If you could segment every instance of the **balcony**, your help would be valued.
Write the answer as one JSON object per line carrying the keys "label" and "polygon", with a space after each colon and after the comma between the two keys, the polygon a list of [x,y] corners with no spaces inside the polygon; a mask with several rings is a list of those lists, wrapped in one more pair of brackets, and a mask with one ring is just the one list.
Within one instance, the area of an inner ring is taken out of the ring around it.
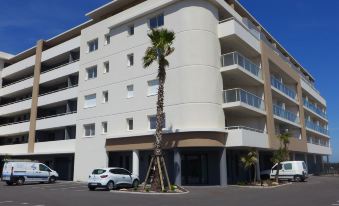
{"label": "balcony", "polygon": [[326,136],[329,136],[329,134],[328,130],[324,127],[317,124],[309,120],[305,119],[305,122],[306,128],[310,129],[316,132]]}
{"label": "balcony", "polygon": [[223,108],[227,110],[230,109],[228,110],[243,112],[249,111],[261,114],[265,114],[265,105],[264,100],[257,96],[249,92],[242,89],[236,88],[238,89],[232,89],[223,91],[223,104],[224,102]]}
{"label": "balcony", "polygon": [[26,99],[17,100],[19,101],[11,102],[6,104],[0,105],[0,114],[3,115],[11,114],[11,113],[23,111],[28,110],[31,108],[31,98],[24,98]]}
{"label": "balcony", "polygon": [[18,144],[6,145],[1,145],[0,148],[0,155],[14,155],[27,154],[28,152],[28,144],[26,143],[22,144]]}
{"label": "balcony", "polygon": [[29,120],[23,120],[25,121],[13,122],[0,125],[0,136],[3,136],[17,134],[27,132],[29,131],[29,124],[30,124]]}
{"label": "balcony", "polygon": [[61,140],[57,141],[41,142],[35,143],[35,146],[34,153],[41,154],[59,154],[74,153],[75,151],[75,139],[71,139],[67,140]]}
{"label": "balcony", "polygon": [[269,144],[268,137],[267,133],[261,130],[244,126],[232,126],[230,127],[226,127],[226,130],[228,134],[227,139],[226,146],[229,147],[250,147],[265,148],[269,148]]}
{"label": "balcony", "polygon": [[222,67],[228,67],[234,65],[236,65],[240,70],[249,75],[254,77],[256,79],[263,80],[262,74],[262,70],[259,66],[255,64],[251,61],[239,53],[237,52],[233,52],[231,53],[225,54],[221,56],[221,63]]}
{"label": "balcony", "polygon": [[289,111],[284,109],[281,107],[277,105],[273,105],[273,112],[275,116],[276,114],[276,116],[293,123],[295,124],[299,124],[297,125],[300,126],[299,123],[300,125],[300,120],[298,116],[292,112]]}
{"label": "balcony", "polygon": [[78,93],[78,89],[77,86],[79,85],[75,85],[71,86],[63,88],[57,90],[42,94],[39,97],[38,106],[41,106],[55,103],[63,101],[72,99],[77,98]]}
{"label": "balcony", "polygon": [[77,112],[75,111],[71,111],[73,112],[68,112],[55,115],[38,118],[37,117],[36,130],[41,130],[53,128],[64,127],[77,124],[76,123],[76,118]]}
{"label": "balcony", "polygon": [[285,85],[279,80],[273,76],[271,76],[271,85],[275,88],[277,89],[285,95],[286,95],[294,101],[298,100],[297,99],[297,96],[295,91],[289,88]]}
{"label": "balcony", "polygon": [[312,142],[308,142],[307,145],[307,149],[308,153],[317,154],[327,155],[331,155],[332,153],[331,147],[328,145],[324,145],[317,143]]}
{"label": "balcony", "polygon": [[310,102],[304,98],[303,100],[304,106],[313,112],[317,114],[323,118],[327,120],[327,114],[320,109],[314,104]]}

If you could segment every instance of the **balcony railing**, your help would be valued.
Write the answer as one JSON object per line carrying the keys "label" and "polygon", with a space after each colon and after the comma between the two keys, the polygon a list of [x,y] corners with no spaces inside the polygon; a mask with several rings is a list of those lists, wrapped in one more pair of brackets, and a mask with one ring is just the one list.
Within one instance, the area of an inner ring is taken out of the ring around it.
{"label": "balcony railing", "polygon": [[246,130],[255,132],[260,133],[265,133],[265,131],[249,127],[245,126],[231,126],[224,128],[227,130]]}
{"label": "balcony railing", "polygon": [[299,117],[295,114],[289,111],[284,109],[281,107],[277,105],[273,105],[273,111],[274,115],[276,115],[280,117],[295,123],[299,124],[300,122],[300,121]]}
{"label": "balcony railing", "polygon": [[77,59],[72,61],[71,61],[61,65],[51,68],[47,70],[41,72],[41,74],[43,74],[56,69],[60,68],[65,66],[79,61],[79,59]]}
{"label": "balcony railing", "polygon": [[308,137],[307,140],[308,143],[322,146],[326,147],[330,147],[330,145],[329,141],[319,139],[310,137]]}
{"label": "balcony railing", "polygon": [[[77,84],[75,85],[70,86],[55,90],[40,94],[39,97],[54,93],[65,90],[79,86]],[[9,105],[14,104],[28,100],[31,100],[31,97],[27,97],[29,98],[26,98],[15,101],[0,105],[0,107],[8,106]]]}
{"label": "balcony railing", "polygon": [[234,65],[235,64],[240,65],[240,66],[248,71],[259,78],[260,79],[262,79],[262,71],[260,67],[252,62],[248,59],[239,53],[237,52],[233,52],[231,53],[225,54],[221,56],[221,63],[223,67],[226,66]]}
{"label": "balcony railing", "polygon": [[304,98],[303,101],[304,102],[304,106],[305,106],[309,109],[321,116],[326,119],[327,119],[327,114],[320,109],[314,104],[310,102]]}
{"label": "balcony railing", "polygon": [[296,92],[289,88],[276,78],[273,76],[271,76],[271,85],[288,96],[295,100],[296,100]]}
{"label": "balcony railing", "polygon": [[223,91],[223,95],[224,103],[238,102],[242,102],[249,105],[257,108],[261,110],[265,110],[264,101],[264,100],[257,96],[253,94],[242,89],[229,89],[231,90],[227,90]]}
{"label": "balcony railing", "polygon": [[309,120],[305,119],[305,121],[306,127],[313,130],[321,133],[325,135],[328,135],[329,134],[327,129],[326,128],[316,124],[316,123],[313,122]]}

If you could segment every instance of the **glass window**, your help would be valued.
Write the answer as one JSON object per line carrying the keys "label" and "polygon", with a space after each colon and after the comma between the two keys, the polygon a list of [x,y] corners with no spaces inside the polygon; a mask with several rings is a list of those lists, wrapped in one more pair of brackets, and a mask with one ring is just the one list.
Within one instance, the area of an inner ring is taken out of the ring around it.
{"label": "glass window", "polygon": [[119,173],[123,175],[130,175],[132,174],[128,171],[124,169],[119,169]]}
{"label": "glass window", "polygon": [[147,95],[149,96],[153,95],[157,95],[158,94],[159,82],[156,78],[155,80],[148,81],[148,90]]}
{"label": "glass window", "polygon": [[134,119],[131,118],[127,119],[127,130],[131,131],[132,130],[133,130],[134,125],[133,124],[133,120]]}
{"label": "glass window", "polygon": [[128,54],[127,57],[127,66],[130,67],[134,65],[134,54]]}
{"label": "glass window", "polygon": [[97,76],[97,66],[92,66],[94,67],[90,67],[86,69],[86,75],[87,73],[86,78],[87,80],[91,79],[95,79]]}
{"label": "glass window", "polygon": [[128,85],[127,88],[127,98],[132,98],[134,95],[134,86],[132,85]]}
{"label": "glass window", "polygon": [[112,169],[111,168],[110,173],[115,174],[119,174],[119,171],[116,169]]}
{"label": "glass window", "polygon": [[[154,130],[156,129],[157,121],[156,115],[153,115],[148,117],[149,121],[149,128],[150,130]],[[164,118],[162,128],[165,128],[165,116]]]}
{"label": "glass window", "polygon": [[284,169],[287,170],[292,170],[292,163],[285,163],[284,165]]}
{"label": "glass window", "polygon": [[87,41],[88,48],[88,52],[92,52],[97,50],[98,48],[98,39],[93,39],[95,40],[92,40],[88,42]]}
{"label": "glass window", "polygon": [[86,124],[88,125],[84,125],[84,131],[85,129],[84,133],[86,134],[83,134],[87,137],[90,137],[95,135],[95,124]]}
{"label": "glass window", "polygon": [[97,175],[98,175],[102,174],[106,172],[106,170],[100,169],[96,169],[94,170],[93,170],[92,174]]}
{"label": "glass window", "polygon": [[303,168],[305,171],[307,168],[307,167],[305,163],[306,162],[302,162]]}
{"label": "glass window", "polygon": [[91,95],[86,95],[84,99],[85,99],[84,104],[84,108],[86,108],[95,107],[96,105],[96,94],[89,94]]}
{"label": "glass window", "polygon": [[159,15],[158,15],[154,17],[149,20],[149,25],[151,29],[154,29],[160,27],[164,25],[164,16],[165,15],[161,14]]}
{"label": "glass window", "polygon": [[107,122],[102,122],[102,133],[105,134],[106,134],[108,129],[107,128]]}
{"label": "glass window", "polygon": [[110,43],[110,38],[111,38],[110,34],[106,34],[105,37],[105,45],[111,44]]}
{"label": "glass window", "polygon": [[130,36],[134,35],[134,25],[132,25],[128,27],[128,35]]}
{"label": "glass window", "polygon": [[107,103],[108,101],[109,96],[108,95],[108,91],[103,91],[102,96],[103,100],[102,101],[103,103]]}
{"label": "glass window", "polygon": [[39,171],[49,171],[47,172],[51,171],[48,167],[42,164],[39,164]]}
{"label": "glass window", "polygon": [[104,70],[103,73],[109,73],[109,69],[110,65],[109,66],[109,61],[107,61],[103,63]]}

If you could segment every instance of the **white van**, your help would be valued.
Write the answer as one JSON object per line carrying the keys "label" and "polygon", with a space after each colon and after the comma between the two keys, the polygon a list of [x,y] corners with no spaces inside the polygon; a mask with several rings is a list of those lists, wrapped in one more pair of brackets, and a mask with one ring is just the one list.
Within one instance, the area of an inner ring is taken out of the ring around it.
{"label": "white van", "polygon": [[50,183],[54,183],[58,177],[58,173],[55,171],[50,169],[50,168],[43,164],[38,162],[27,161],[23,161],[7,160],[9,161],[5,161],[2,174],[2,181],[4,181],[9,185],[13,185],[14,183],[17,185],[21,185],[25,183],[26,182],[38,182],[42,183],[46,182]]}
{"label": "white van", "polygon": [[271,170],[270,177],[271,179],[275,179],[276,173],[278,167],[279,171],[279,175],[278,178],[284,180],[289,180],[298,181],[296,182],[304,181],[308,176],[308,170],[306,165],[304,161],[283,161],[279,166],[279,168],[277,164],[274,165]]}

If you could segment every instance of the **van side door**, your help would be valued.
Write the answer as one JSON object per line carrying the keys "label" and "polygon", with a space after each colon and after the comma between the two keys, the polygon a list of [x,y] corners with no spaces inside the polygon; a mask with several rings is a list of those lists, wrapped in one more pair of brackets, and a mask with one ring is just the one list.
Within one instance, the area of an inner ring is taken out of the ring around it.
{"label": "van side door", "polygon": [[290,179],[294,177],[295,170],[294,172],[293,168],[293,164],[291,163],[284,163],[283,167],[284,175],[282,175],[286,178]]}

